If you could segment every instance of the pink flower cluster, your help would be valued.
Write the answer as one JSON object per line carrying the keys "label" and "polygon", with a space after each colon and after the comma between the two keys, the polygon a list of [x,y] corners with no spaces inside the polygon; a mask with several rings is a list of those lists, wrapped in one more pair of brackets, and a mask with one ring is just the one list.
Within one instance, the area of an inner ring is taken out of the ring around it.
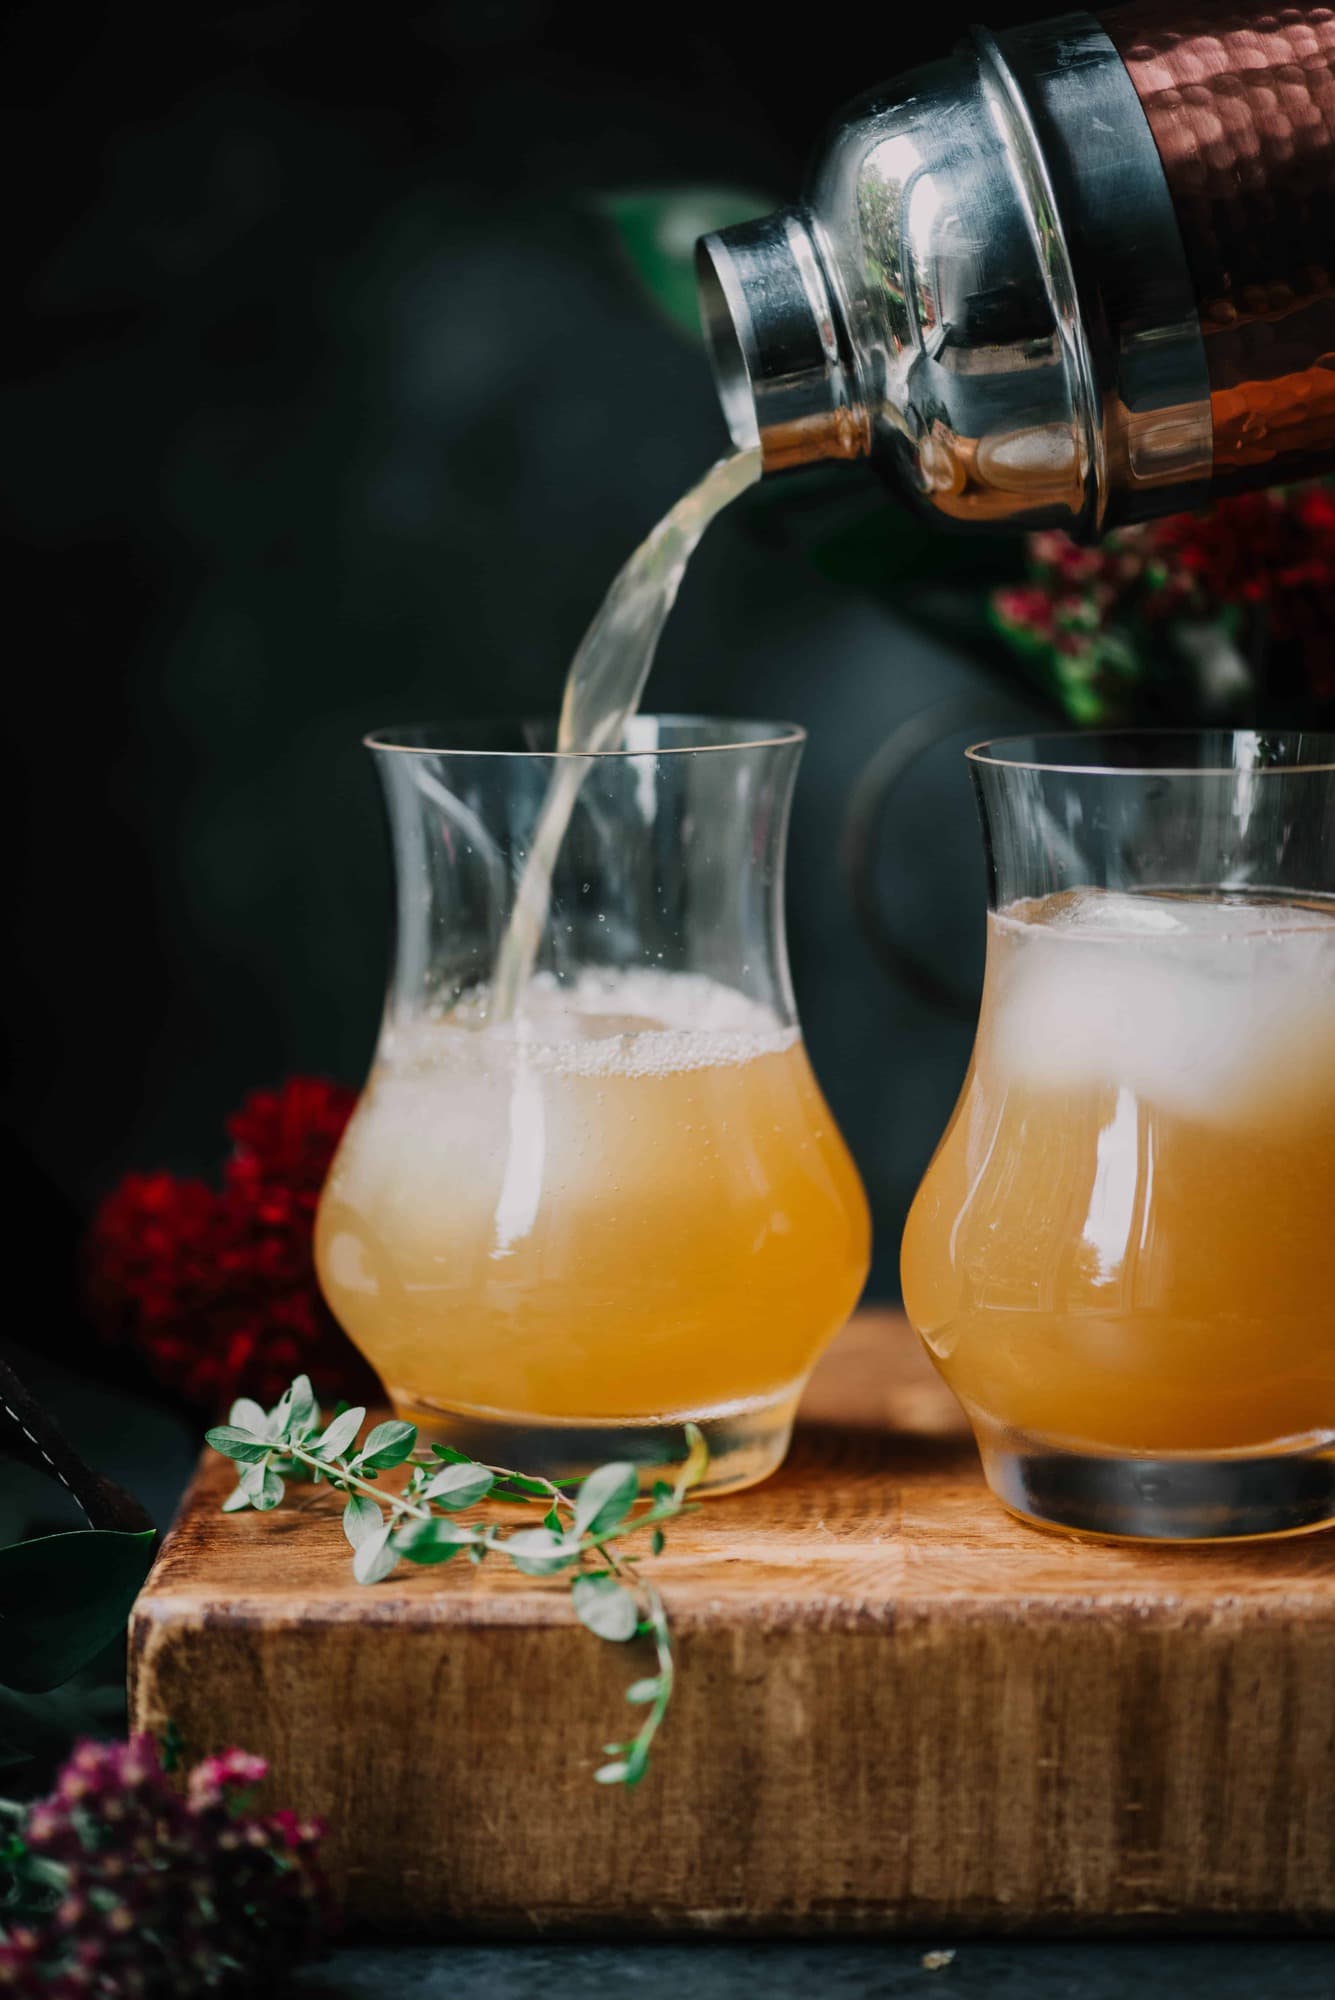
{"label": "pink flower cluster", "polygon": [[265,1760],[236,1749],[205,1759],[190,1772],[183,1794],[167,1777],[154,1739],[142,1734],[123,1744],[83,1742],[74,1750],[50,1796],[33,1804],[6,1866],[38,1887],[51,1885],[46,1907],[0,1931],[0,1995],[58,2000],[192,2000],[192,1996],[266,1991],[277,1974],[316,1947],[329,1924],[330,1907],[317,1855],[323,1826],[282,1811],[255,1817],[246,1811],[248,1795],[266,1776]]}

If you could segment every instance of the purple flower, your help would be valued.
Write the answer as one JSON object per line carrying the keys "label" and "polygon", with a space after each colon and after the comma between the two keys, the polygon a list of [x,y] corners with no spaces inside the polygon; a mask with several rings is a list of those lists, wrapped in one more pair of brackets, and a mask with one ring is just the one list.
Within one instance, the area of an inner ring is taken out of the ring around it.
{"label": "purple flower", "polygon": [[265,1760],[235,1748],[205,1759],[190,1771],[183,1794],[167,1777],[154,1739],[141,1735],[124,1744],[79,1743],[50,1795],[29,1808],[22,1831],[22,1845],[41,1868],[13,1864],[33,1912],[0,1941],[0,1996],[92,1996],[92,2000],[133,2000],[253,1991],[317,1946],[330,1923],[331,1907],[317,1855],[324,1828],[289,1811],[257,1816],[248,1810],[249,1796],[268,1774]]}

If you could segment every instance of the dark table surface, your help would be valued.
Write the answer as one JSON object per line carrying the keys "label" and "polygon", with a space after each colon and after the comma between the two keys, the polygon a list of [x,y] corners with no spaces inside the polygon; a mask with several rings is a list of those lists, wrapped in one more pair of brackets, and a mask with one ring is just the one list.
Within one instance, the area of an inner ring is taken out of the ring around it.
{"label": "dark table surface", "polygon": [[895,1942],[460,1945],[346,1948],[293,1982],[289,1990],[304,2000],[511,2000],[609,2000],[609,1996],[679,1996],[690,2000],[909,2000],[1150,2000],[1197,1993],[1205,2000],[1331,2000],[1335,1993],[1335,1940],[965,1941],[952,1947],[935,1941]]}

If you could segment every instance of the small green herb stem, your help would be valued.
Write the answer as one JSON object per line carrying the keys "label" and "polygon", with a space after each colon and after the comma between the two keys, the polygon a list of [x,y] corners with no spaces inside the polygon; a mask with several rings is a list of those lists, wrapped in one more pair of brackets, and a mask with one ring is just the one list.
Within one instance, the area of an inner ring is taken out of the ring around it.
{"label": "small green herb stem", "polygon": [[660,1687],[645,1722],[636,1740],[643,1759],[647,1760],[649,1750],[655,1736],[666,1716],[674,1688],[675,1666],[665,1608],[655,1586],[647,1582],[642,1586],[649,1610],[649,1622],[658,1664]]}
{"label": "small green herb stem", "polygon": [[[582,1567],[590,1556],[597,1556],[643,1607],[656,1655],[658,1690],[635,1740],[629,1763],[628,1782],[634,1783],[646,1767],[653,1742],[667,1715],[674,1690],[675,1664],[665,1606],[656,1587],[642,1577],[636,1557],[621,1554],[610,1538],[585,1541],[580,1550]],[[620,1523],[615,1535],[621,1537],[692,1511],[683,1488],[676,1489],[668,1500],[657,1502],[642,1515]],[[548,1505],[573,1516],[575,1503],[551,1482],[535,1476],[534,1483],[542,1485]],[[501,1482],[507,1477],[505,1468],[485,1466]],[[516,1495],[537,1502],[539,1495]]]}
{"label": "small green herb stem", "polygon": [[318,1470],[328,1479],[346,1490],[359,1492],[390,1508],[396,1517],[405,1515],[418,1520],[434,1519],[431,1507],[419,1505],[352,1474],[343,1462],[326,1460],[293,1441],[285,1441],[274,1445],[274,1455],[296,1459],[308,1466]]}

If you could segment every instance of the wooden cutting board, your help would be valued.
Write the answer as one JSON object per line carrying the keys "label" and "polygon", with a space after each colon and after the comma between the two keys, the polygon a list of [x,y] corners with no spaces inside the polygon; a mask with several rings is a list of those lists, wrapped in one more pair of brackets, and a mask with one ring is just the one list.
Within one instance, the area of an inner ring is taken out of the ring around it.
{"label": "wooden cutting board", "polygon": [[1215,1551],[1099,1546],[1024,1528],[989,1499],[957,1410],[896,1315],[870,1312],[857,1319],[816,1373],[789,1463],[764,1487],[710,1504],[673,1530],[657,1571],[679,1636],[680,1688],[649,1778],[631,1795],[592,1784],[602,1739],[627,1733],[623,1691],[640,1662],[576,1626],[562,1585],[522,1578],[505,1565],[400,1571],[370,1590],[354,1584],[334,1498],[321,1489],[269,1516],[218,1514],[232,1471],[209,1454],[139,1600],[132,1626],[132,1708],[137,1728],[178,1727],[194,1755],[235,1742],[270,1758],[272,1798],[329,1821],[328,1860],[349,1915],[406,1930],[964,1930],[1335,1923],[1335,1543],[1330,1535]]}

